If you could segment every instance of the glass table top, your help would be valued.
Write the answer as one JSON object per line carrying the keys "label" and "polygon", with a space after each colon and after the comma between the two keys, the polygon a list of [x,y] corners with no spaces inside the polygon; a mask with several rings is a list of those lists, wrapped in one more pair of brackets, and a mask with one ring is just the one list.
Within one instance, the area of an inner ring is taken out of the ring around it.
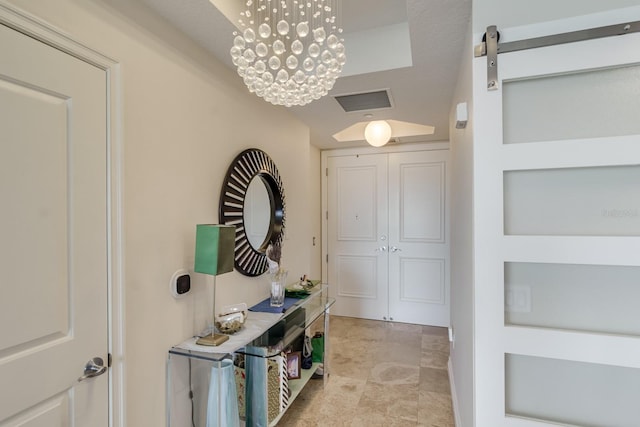
{"label": "glass table top", "polygon": [[277,355],[331,307],[335,303],[335,299],[328,297],[328,286],[320,284],[313,289],[310,295],[296,302],[283,313],[249,312],[243,329],[236,333],[229,336],[229,340],[217,347],[203,346],[194,344],[198,337],[194,337],[168,350],[170,355],[178,355],[214,361],[219,361],[229,357],[233,353],[237,353],[263,357],[271,357]]}

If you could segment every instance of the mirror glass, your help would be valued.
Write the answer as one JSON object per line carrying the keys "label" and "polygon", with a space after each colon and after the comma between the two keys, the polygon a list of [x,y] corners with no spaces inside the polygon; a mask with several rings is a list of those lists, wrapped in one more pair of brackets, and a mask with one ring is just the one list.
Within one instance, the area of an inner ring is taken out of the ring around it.
{"label": "mirror glass", "polygon": [[268,186],[260,175],[256,175],[251,181],[248,187],[245,199],[243,214],[246,235],[249,242],[253,248],[261,252],[265,250],[270,229],[272,210]]}

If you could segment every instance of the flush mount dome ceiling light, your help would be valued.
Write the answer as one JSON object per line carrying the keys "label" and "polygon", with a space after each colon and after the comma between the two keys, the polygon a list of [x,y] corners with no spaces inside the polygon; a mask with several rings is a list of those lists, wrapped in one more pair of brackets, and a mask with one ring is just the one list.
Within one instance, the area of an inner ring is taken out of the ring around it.
{"label": "flush mount dome ceiling light", "polygon": [[388,143],[391,137],[391,128],[388,122],[383,120],[376,121],[372,121],[367,124],[364,132],[365,140],[371,145],[375,147],[379,147],[383,146]]}
{"label": "flush mount dome ceiling light", "polygon": [[233,46],[230,51],[234,65],[250,91],[263,98],[274,105],[299,106],[305,105],[327,94],[332,88],[346,61],[345,49],[338,20],[339,0],[246,0],[246,10],[240,14],[239,25],[240,32],[235,32]]}
{"label": "flush mount dome ceiling light", "polygon": [[[433,135],[436,129],[432,126],[389,119],[384,120],[379,120],[358,122],[332,135],[335,140],[339,142],[361,141],[364,139],[373,146],[383,146],[392,139],[403,138],[411,138],[415,142],[419,142],[416,138],[424,136]],[[365,118],[371,119],[374,114],[365,114]],[[374,145],[377,140],[380,145]]]}

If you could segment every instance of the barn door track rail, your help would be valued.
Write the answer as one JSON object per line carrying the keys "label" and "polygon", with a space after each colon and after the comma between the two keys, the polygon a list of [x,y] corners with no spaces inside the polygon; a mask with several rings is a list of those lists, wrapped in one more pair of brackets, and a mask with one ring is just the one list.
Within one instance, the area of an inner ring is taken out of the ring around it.
{"label": "barn door track rail", "polygon": [[487,90],[498,90],[498,54],[563,44],[583,41],[607,37],[623,35],[640,32],[640,21],[625,23],[570,32],[515,41],[504,43],[499,43],[500,35],[496,25],[488,26],[481,43],[474,48],[474,56],[477,57],[487,56]]}

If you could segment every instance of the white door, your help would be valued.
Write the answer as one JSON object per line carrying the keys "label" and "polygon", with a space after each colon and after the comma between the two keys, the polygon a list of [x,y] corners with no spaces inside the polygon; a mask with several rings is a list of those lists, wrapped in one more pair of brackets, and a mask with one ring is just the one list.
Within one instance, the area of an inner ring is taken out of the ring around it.
{"label": "white door", "polygon": [[99,356],[107,364],[107,150],[106,77],[104,71],[0,24],[0,232],[0,290],[0,426],[108,426],[108,374],[79,381],[89,360]]}
{"label": "white door", "polygon": [[337,299],[333,313],[344,316],[441,326],[449,325],[448,270],[449,249],[446,224],[447,150],[390,153],[327,156],[327,198],[328,280],[331,296]]}
{"label": "white door", "polygon": [[[640,384],[640,328],[638,305],[640,290],[640,34],[636,33],[502,54],[497,61],[498,80],[487,90],[487,58],[474,59],[474,138],[476,142],[474,171],[475,309],[476,424],[498,426],[580,425],[601,426],[637,426],[640,415],[638,396]],[[594,15],[585,20],[586,28],[619,23]],[[545,26],[527,26],[530,37],[544,35]],[[640,19],[640,9],[636,7],[635,19]],[[634,20],[626,13],[622,19]]]}
{"label": "white door", "polygon": [[388,258],[387,254],[388,238],[387,154],[333,156],[328,158],[328,244],[329,264],[328,273],[331,296],[337,299],[332,311],[338,315],[370,319],[386,319],[388,308]]}
{"label": "white door", "polygon": [[389,156],[389,316],[391,320],[402,322],[438,326],[449,326],[449,244],[446,214],[448,180],[447,173],[448,150],[388,154]]}

